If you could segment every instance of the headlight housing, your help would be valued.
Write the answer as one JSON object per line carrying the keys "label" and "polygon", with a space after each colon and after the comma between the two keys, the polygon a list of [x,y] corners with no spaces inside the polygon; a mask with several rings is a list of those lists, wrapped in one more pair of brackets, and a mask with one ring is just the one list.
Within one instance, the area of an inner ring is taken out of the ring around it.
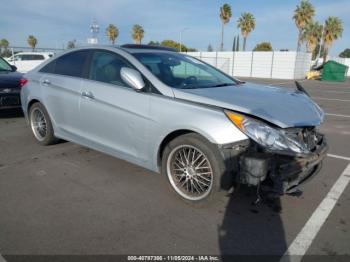
{"label": "headlight housing", "polygon": [[285,135],[285,134],[282,130],[272,127],[261,121],[256,120],[240,114],[234,113],[230,111],[225,111],[225,113],[232,123],[236,125],[240,130],[257,143],[269,150],[275,152],[284,152],[297,153],[301,154],[310,152],[305,146],[305,145]]}

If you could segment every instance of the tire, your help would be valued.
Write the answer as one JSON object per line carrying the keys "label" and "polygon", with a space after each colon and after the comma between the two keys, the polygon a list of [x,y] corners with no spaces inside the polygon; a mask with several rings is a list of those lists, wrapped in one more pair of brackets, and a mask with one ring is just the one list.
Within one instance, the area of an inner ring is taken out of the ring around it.
{"label": "tire", "polygon": [[44,106],[39,102],[35,102],[30,108],[29,111],[29,120],[32,131],[34,136],[39,143],[43,145],[49,145],[57,143],[60,140],[54,136],[54,132],[50,118],[48,113]]}
{"label": "tire", "polygon": [[[161,172],[167,179],[173,192],[185,202],[196,205],[206,205],[218,200],[224,196],[223,188],[228,188],[233,185],[226,185],[231,181],[225,181],[227,176],[228,171],[225,165],[225,161],[217,146],[211,143],[201,136],[195,133],[189,133],[178,137],[168,143],[163,152]],[[189,164],[185,163],[189,159]],[[233,174],[229,174],[231,178]]]}

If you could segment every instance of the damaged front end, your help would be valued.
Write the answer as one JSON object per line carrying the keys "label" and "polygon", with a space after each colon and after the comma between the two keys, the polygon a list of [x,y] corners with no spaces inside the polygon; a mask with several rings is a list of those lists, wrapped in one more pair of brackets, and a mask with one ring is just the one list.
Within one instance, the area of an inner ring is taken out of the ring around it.
{"label": "damaged front end", "polygon": [[318,173],[322,165],[322,161],[325,157],[328,150],[328,146],[325,137],[314,127],[300,127],[283,129],[271,126],[263,122],[233,113],[229,112],[227,114],[231,121],[245,133],[250,139],[225,147],[224,151],[231,156],[231,169],[236,174],[235,179],[237,183],[255,186],[272,197],[277,197],[286,193],[293,193],[297,191],[300,185],[309,180]]}

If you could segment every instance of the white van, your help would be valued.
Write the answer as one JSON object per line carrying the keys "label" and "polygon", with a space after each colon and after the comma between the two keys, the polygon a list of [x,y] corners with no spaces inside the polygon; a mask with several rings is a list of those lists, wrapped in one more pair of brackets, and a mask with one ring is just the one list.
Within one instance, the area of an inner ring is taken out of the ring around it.
{"label": "white van", "polygon": [[40,64],[54,55],[54,53],[50,52],[20,52],[6,59],[11,65],[15,65],[17,67],[17,71],[24,73],[25,73],[33,69]]}

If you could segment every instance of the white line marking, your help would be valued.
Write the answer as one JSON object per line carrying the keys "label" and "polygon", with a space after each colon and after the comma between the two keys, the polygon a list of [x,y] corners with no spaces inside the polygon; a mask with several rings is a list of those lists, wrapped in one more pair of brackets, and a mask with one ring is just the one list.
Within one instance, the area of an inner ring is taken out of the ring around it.
{"label": "white line marking", "polygon": [[331,116],[335,116],[340,117],[350,118],[350,115],[335,114],[329,113],[325,113],[325,115]]}
{"label": "white line marking", "polygon": [[313,97],[311,98],[322,100],[338,101],[345,102],[350,102],[350,100],[340,99],[327,98],[319,97]]}
{"label": "white line marking", "polygon": [[6,262],[6,261],[1,255],[0,253],[0,262]]}
{"label": "white line marking", "polygon": [[318,92],[324,93],[328,93],[343,94],[350,94],[350,92],[344,91],[319,91],[318,89]]}
{"label": "white line marking", "polygon": [[346,157],[332,154],[327,154],[327,156],[334,158],[341,159],[345,160],[350,161],[350,157]]}
{"label": "white line marking", "polygon": [[350,180],[350,163],[348,165],[333,186],[327,195],[319,205],[307,222],[303,228],[291,244],[288,249],[283,256],[280,261],[286,261],[297,262],[301,261],[303,257],[311,245],[316,236],[337,202],[348,184]]}

